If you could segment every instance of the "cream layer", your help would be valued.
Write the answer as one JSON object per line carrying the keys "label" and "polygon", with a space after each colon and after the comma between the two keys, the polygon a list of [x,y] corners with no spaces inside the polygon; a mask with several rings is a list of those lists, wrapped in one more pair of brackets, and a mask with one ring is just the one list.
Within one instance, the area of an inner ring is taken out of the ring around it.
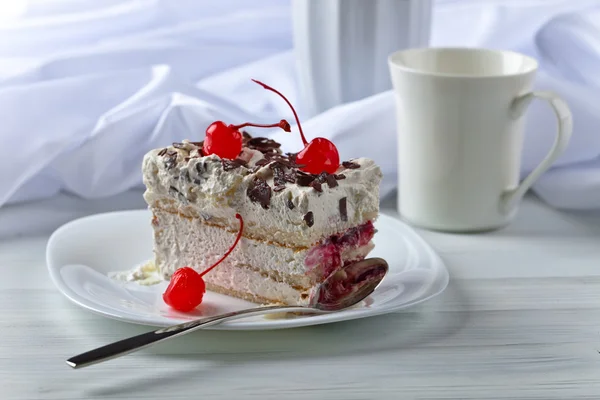
{"label": "cream layer", "polygon": [[[306,259],[313,249],[298,250],[243,237],[238,245],[224,262],[204,276],[209,288],[220,292],[233,291],[243,294],[237,297],[260,299],[267,299],[271,302],[281,302],[287,304],[304,304],[310,296],[310,290],[324,278],[323,263],[306,265]],[[184,217],[158,209],[152,209],[155,216],[152,223],[155,237],[154,245],[155,263],[163,279],[168,280],[174,271],[184,266],[189,266],[200,272],[211,266],[228,250],[235,240],[236,234],[217,226],[206,225],[202,219]],[[364,258],[373,249],[373,242],[347,247],[340,252],[339,265]]]}

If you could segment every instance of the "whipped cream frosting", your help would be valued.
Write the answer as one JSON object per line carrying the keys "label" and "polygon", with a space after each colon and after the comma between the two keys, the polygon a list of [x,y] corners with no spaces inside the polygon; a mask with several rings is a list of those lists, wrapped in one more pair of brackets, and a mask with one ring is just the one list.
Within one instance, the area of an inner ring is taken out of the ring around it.
{"label": "whipped cream frosting", "polygon": [[[202,143],[185,141],[163,149],[152,150],[145,155],[143,162],[143,179],[147,189],[144,196],[150,206],[155,207],[165,200],[176,205],[182,214],[188,215],[190,211],[200,216],[209,224],[224,226],[236,232],[239,224],[235,217],[235,213],[241,213],[245,223],[244,234],[292,247],[309,247],[323,238],[376,218],[379,210],[379,186],[382,176],[381,170],[372,160],[365,158],[353,159],[350,168],[340,165],[333,187],[324,181],[320,186],[322,192],[311,186],[302,186],[297,183],[286,182],[284,186],[275,180],[273,162],[267,163],[270,155],[281,154],[278,144],[267,139],[254,138],[269,142],[267,146],[245,146],[237,161],[222,160],[216,155],[203,156],[201,150]],[[249,192],[255,185],[257,178],[264,180],[269,187],[270,197],[266,203],[250,196]],[[283,172],[294,174],[293,169],[284,168]],[[345,203],[345,214],[341,209],[341,202]]]}

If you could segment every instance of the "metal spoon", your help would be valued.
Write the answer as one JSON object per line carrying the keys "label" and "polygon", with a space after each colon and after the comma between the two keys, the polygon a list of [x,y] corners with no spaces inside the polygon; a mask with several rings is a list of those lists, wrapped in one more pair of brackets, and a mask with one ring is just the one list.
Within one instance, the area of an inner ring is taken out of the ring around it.
{"label": "metal spoon", "polygon": [[159,342],[229,320],[272,313],[293,312],[298,312],[322,314],[339,311],[354,305],[360,302],[372,293],[383,279],[389,269],[386,261],[380,258],[370,258],[346,266],[330,276],[318,286],[308,306],[267,306],[231,312],[216,316],[204,318],[145,333],[115,342],[73,357],[66,361],[67,365],[75,369],[81,368],[125,355]]}

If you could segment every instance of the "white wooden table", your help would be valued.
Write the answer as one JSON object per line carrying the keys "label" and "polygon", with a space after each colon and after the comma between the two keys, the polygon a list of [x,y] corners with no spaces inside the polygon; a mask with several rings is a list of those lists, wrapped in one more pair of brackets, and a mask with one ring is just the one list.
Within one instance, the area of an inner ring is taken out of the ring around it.
{"label": "white wooden table", "polygon": [[[91,314],[71,304],[53,287],[46,272],[44,259],[47,235],[8,239],[0,242],[0,399],[13,399],[293,399],[600,399],[600,214],[558,213],[530,197],[525,201],[516,221],[505,230],[479,235],[454,235],[421,231],[423,237],[437,249],[451,271],[451,284],[441,296],[427,303],[404,312],[361,320],[322,326],[270,332],[200,332],[112,361],[81,370],[72,370],[63,363],[69,356],[148,329],[110,320]],[[20,207],[10,207],[3,212],[24,212]]]}

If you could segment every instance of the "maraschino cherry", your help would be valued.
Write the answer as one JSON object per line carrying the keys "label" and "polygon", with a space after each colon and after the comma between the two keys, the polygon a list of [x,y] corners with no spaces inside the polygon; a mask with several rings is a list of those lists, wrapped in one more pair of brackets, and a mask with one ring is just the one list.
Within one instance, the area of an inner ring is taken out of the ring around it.
{"label": "maraschino cherry", "polygon": [[339,166],[340,162],[339,154],[335,145],[326,138],[318,137],[308,142],[305,137],[297,114],[294,108],[287,98],[281,93],[275,89],[257,80],[251,79],[256,83],[260,85],[264,88],[277,94],[284,99],[292,111],[296,120],[301,137],[305,148],[296,155],[296,163],[304,166],[299,169],[305,172],[313,174],[318,174],[325,172],[331,174],[335,173]]}
{"label": "maraschino cherry", "polygon": [[227,125],[221,121],[214,121],[207,129],[202,150],[204,155],[216,154],[223,159],[236,159],[242,150],[243,137],[239,130],[244,127],[248,126],[268,128],[274,127],[278,127],[287,132],[291,132],[289,123],[285,120],[281,120],[278,124],[262,124],[246,123],[238,125]]}
{"label": "maraschino cherry", "polygon": [[172,276],[169,284],[163,295],[163,299],[167,305],[179,311],[186,312],[190,311],[197,307],[202,301],[206,288],[205,282],[202,277],[225,260],[237,245],[242,235],[244,223],[240,214],[236,214],[236,218],[240,221],[240,227],[235,242],[225,254],[214,264],[200,274],[190,267],[183,267],[176,270]]}

